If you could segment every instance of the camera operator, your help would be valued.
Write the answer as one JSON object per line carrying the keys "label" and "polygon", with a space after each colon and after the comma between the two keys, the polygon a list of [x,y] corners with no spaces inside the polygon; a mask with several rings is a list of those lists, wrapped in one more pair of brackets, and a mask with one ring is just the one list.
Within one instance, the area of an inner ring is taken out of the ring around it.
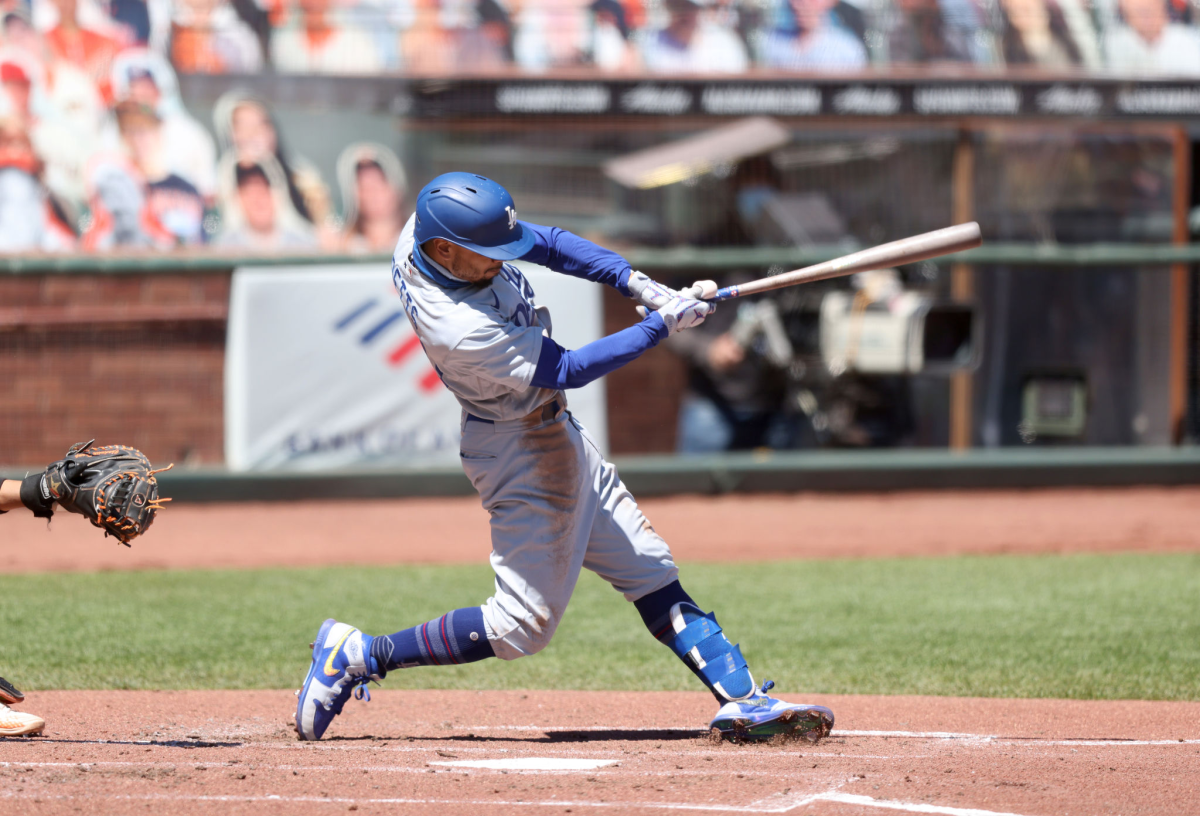
{"label": "camera operator", "polygon": [[741,308],[752,307],[752,302],[725,303],[696,330],[674,334],[667,342],[668,347],[685,360],[688,367],[688,385],[680,410],[676,450],[683,454],[701,454],[768,447],[778,450],[797,446],[799,424],[796,416],[785,410],[787,382],[785,369],[771,362],[761,346],[766,341],[757,335],[742,338],[736,328]]}

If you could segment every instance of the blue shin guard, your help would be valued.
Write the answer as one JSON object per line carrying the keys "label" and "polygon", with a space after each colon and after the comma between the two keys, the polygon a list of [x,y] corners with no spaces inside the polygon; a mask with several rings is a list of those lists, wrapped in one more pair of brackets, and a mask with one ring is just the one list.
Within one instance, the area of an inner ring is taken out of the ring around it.
{"label": "blue shin guard", "polygon": [[638,609],[651,633],[674,652],[714,694],[721,703],[746,699],[755,693],[755,684],[739,647],[730,643],[717,622],[714,613],[704,614],[677,581],[635,602]]}

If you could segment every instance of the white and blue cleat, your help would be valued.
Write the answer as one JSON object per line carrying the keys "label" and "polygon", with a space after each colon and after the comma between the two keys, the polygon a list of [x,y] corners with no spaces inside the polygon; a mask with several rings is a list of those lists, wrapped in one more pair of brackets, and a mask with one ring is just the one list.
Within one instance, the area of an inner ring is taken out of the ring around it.
{"label": "white and blue cleat", "polygon": [[739,742],[767,740],[773,738],[802,738],[815,742],[828,735],[833,729],[834,713],[824,706],[793,704],[768,696],[767,692],[774,686],[773,681],[766,681],[758,692],[746,699],[725,703],[710,724],[710,732],[714,737]]}
{"label": "white and blue cleat", "polygon": [[371,699],[366,685],[372,680],[381,680],[375,661],[370,655],[370,647],[373,639],[350,625],[328,618],[322,625],[312,645],[312,663],[302,688],[297,692],[298,702],[295,717],[296,731],[303,740],[320,740],[328,727],[352,695],[357,699]]}

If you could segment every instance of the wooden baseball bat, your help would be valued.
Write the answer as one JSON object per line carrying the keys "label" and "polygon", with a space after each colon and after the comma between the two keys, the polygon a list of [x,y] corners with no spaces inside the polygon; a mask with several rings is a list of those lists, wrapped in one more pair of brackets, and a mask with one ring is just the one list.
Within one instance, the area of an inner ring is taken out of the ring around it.
{"label": "wooden baseball bat", "polygon": [[681,292],[690,297],[717,302],[766,291],[844,276],[858,272],[881,269],[912,263],[981,246],[982,240],[979,223],[970,222],[887,243],[807,267],[743,284],[718,289],[712,282],[704,281],[708,286],[702,288],[699,284]]}

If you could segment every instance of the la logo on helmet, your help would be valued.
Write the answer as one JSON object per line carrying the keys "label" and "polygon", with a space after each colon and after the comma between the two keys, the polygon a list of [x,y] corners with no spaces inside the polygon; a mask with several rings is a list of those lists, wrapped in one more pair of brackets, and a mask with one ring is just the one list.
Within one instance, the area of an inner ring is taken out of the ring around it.
{"label": "la logo on helmet", "polygon": [[507,212],[509,221],[508,226],[510,230],[514,229],[517,221],[517,212],[512,206],[506,206],[505,211]]}

